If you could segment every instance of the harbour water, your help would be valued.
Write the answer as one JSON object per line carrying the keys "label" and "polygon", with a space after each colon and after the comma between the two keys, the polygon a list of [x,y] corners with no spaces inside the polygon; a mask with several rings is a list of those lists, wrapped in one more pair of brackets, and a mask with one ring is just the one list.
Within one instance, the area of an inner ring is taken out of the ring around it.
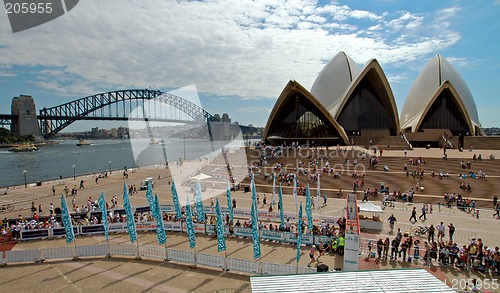
{"label": "harbour water", "polygon": [[5,187],[25,184],[24,170],[26,170],[26,183],[57,179],[61,176],[65,178],[81,175],[103,172],[111,170],[121,170],[125,167],[130,168],[161,164],[165,164],[166,160],[173,162],[184,156],[188,160],[194,159],[205,156],[213,150],[219,149],[228,144],[228,141],[215,141],[211,142],[207,139],[185,139],[170,138],[163,143],[150,145],[150,139],[134,139],[132,143],[128,140],[87,140],[91,145],[83,146],[77,146],[78,140],[71,140],[61,141],[60,144],[43,146],[39,151],[18,153],[10,152],[6,149],[0,149],[0,187]]}

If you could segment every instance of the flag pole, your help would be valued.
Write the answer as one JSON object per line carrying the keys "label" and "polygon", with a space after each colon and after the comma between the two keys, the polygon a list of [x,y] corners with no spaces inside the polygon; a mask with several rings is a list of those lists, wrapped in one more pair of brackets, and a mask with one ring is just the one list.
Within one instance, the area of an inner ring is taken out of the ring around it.
{"label": "flag pole", "polygon": [[227,264],[227,250],[224,250],[224,271],[229,271]]}
{"label": "flag pole", "polygon": [[167,262],[170,261],[168,257],[168,245],[166,241],[165,246],[165,260],[164,258],[163,262]]}
{"label": "flag pole", "polygon": [[73,261],[77,261],[81,259],[78,257],[78,253],[76,243],[76,236],[73,241],[74,245],[74,249],[75,255],[72,260]]}
{"label": "flag pole", "polygon": [[[136,243],[137,257],[136,255],[135,260],[140,260],[142,259],[140,255],[139,239],[139,235],[138,234],[136,229],[136,236],[137,234]],[[133,215],[134,226],[135,226],[135,212],[131,215]]]}
{"label": "flag pole", "polygon": [[139,240],[138,242],[139,237],[138,235],[136,241],[137,257],[136,255],[135,260],[140,260],[142,259],[140,255]]}
{"label": "flag pole", "polygon": [[109,239],[106,239],[107,249],[107,253],[105,257],[105,259],[107,259],[111,258],[110,250],[110,246]]}
{"label": "flag pole", "polygon": [[194,259],[194,263],[192,264],[192,268],[197,268],[197,256],[196,258],[197,254],[196,247],[193,248]]}

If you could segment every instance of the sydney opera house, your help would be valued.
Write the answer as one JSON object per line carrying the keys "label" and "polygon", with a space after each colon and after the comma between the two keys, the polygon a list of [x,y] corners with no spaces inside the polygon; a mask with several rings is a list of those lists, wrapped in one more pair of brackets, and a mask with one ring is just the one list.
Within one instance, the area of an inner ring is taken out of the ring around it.
{"label": "sydney opera house", "polygon": [[264,140],[273,145],[294,143],[320,145],[365,145],[369,143],[405,148],[411,143],[441,146],[446,143],[451,145],[454,136],[456,143],[463,145],[463,137],[483,135],[475,103],[467,84],[449,62],[439,55],[435,56],[422,71],[410,89],[400,115],[389,83],[380,64],[375,59],[369,60],[362,68],[344,52],[339,52],[322,69],[309,91],[296,81],[289,81],[281,93],[268,119],[264,133]]}

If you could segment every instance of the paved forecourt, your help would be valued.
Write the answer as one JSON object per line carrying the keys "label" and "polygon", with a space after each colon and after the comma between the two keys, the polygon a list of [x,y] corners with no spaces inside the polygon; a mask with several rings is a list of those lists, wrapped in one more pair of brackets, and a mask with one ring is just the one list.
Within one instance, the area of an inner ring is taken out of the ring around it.
{"label": "paved forecourt", "polygon": [[[191,290],[198,292],[206,292],[222,288],[249,288],[249,278],[245,274],[225,273],[219,271],[202,268],[193,269],[186,266],[172,263],[162,264],[147,260],[115,259],[110,260],[94,259],[75,262],[51,262],[38,265],[13,265],[1,270],[5,285],[12,283],[29,288],[36,284],[40,291],[82,290],[99,289],[105,291],[114,291],[124,288],[134,293],[152,289],[165,292],[185,292]],[[48,207],[51,202],[57,207],[60,201],[60,195],[65,185],[69,187],[78,186],[81,179],[86,180],[85,189],[80,189],[76,197],[78,206],[84,205],[90,195],[94,200],[104,191],[108,202],[113,194],[117,194],[120,206],[122,206],[123,183],[139,185],[141,180],[147,177],[156,177],[155,193],[158,193],[161,204],[172,204],[170,186],[173,174],[184,177],[200,168],[200,164],[185,162],[182,169],[171,163],[168,169],[164,166],[145,167],[131,171],[127,179],[122,179],[122,171],[115,171],[96,183],[93,176],[68,178],[63,181],[43,182],[41,186],[23,186],[11,187],[6,195],[0,196],[0,205],[13,204],[14,210],[1,212],[3,217],[31,216],[31,202],[44,205],[43,216],[48,214]],[[482,238],[485,244],[491,246],[498,245],[499,233],[497,228],[498,220],[492,218],[492,211],[484,211],[479,220],[459,210],[443,208],[439,211],[435,205],[434,210],[422,224],[437,224],[441,221],[448,223],[453,222],[457,229],[455,239],[460,243],[466,243],[471,237]],[[362,233],[363,239],[373,239],[393,237],[388,228],[387,218],[393,213],[399,221],[397,225],[404,231],[412,228],[408,220],[410,216],[410,206],[398,203],[395,208],[386,208],[383,215],[385,229],[379,234]],[[295,246],[262,241],[263,261],[287,264],[295,264]],[[227,243],[229,257],[252,259],[252,245],[249,239],[231,238]],[[342,216],[345,199],[329,198],[327,206],[312,212],[318,216]],[[19,243],[12,249],[32,249],[48,247],[59,247],[67,245],[63,239]],[[198,235],[197,251],[217,255],[217,240],[210,237]],[[177,249],[189,250],[186,235],[179,233],[168,233],[168,246]],[[225,206],[224,186],[211,187],[209,182],[204,193],[205,205],[211,204],[209,198],[220,194],[221,205]],[[250,193],[239,191],[231,194],[236,199],[238,208],[250,208]],[[77,237],[77,245],[85,245],[104,242],[104,236]],[[341,256],[329,255],[320,259],[331,268],[341,267],[342,262]],[[284,189],[284,211],[295,211],[295,204],[290,190]],[[139,233],[139,244],[144,245],[157,245],[154,233]],[[133,206],[144,206],[148,204],[143,190],[131,196]],[[391,262],[376,264],[369,262],[367,268],[381,269],[402,267],[399,262]],[[177,183],[181,202],[185,202],[185,196],[191,192],[189,187]],[[111,243],[129,243],[128,235],[112,235]],[[307,249],[304,245],[300,265],[305,266],[308,262]],[[456,272],[442,273],[450,280],[457,277]],[[52,196],[51,185],[56,186],[56,196]],[[397,155],[397,150],[392,154],[387,150],[383,156]],[[416,204],[418,211],[422,204]],[[236,169],[246,170],[236,165]],[[362,247],[366,249],[366,243],[362,243]],[[380,198],[375,202],[381,205]],[[266,197],[271,201],[269,192]],[[186,276],[192,281],[186,282]],[[362,261],[362,268],[367,265]]]}

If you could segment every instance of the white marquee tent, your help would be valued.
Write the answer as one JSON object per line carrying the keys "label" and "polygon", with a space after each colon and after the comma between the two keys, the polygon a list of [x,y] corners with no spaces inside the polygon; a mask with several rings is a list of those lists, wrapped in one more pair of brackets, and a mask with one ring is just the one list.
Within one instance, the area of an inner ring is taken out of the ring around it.
{"label": "white marquee tent", "polygon": [[359,210],[362,212],[368,212],[379,213],[383,213],[383,211],[381,207],[376,205],[371,202],[364,202],[359,204],[358,203]]}

